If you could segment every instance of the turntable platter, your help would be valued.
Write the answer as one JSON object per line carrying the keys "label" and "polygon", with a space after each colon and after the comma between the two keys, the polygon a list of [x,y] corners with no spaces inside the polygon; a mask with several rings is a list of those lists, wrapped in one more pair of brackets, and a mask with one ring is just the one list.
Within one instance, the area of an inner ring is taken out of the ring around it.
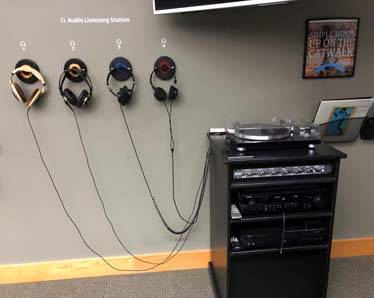
{"label": "turntable platter", "polygon": [[289,137],[291,133],[289,128],[285,127],[268,124],[248,124],[246,125],[242,125],[235,127],[235,131],[234,134],[237,138],[254,141],[265,141],[280,140],[285,139]]}

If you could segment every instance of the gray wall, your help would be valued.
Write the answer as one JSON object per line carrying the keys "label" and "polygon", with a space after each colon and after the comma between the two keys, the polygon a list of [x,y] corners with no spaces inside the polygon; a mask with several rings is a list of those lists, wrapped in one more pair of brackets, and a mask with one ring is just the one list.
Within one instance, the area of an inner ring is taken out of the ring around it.
{"label": "gray wall", "polygon": [[[181,95],[175,108],[177,187],[178,199],[185,213],[190,210],[207,146],[206,133],[209,127],[223,127],[227,118],[243,121],[266,121],[277,115],[300,119],[312,119],[320,99],[326,98],[353,97],[373,94],[372,70],[374,66],[374,23],[369,18],[369,0],[312,0],[283,6],[251,8],[169,16],[153,16],[151,0],[61,1],[18,1],[4,0],[0,5],[2,48],[0,59],[0,89],[2,96],[0,112],[0,162],[2,173],[0,180],[0,264],[86,257],[92,256],[82,244],[75,231],[63,213],[39,159],[26,119],[26,109],[12,98],[7,81],[14,64],[22,57],[32,58],[38,62],[48,81],[49,93],[42,99],[43,103],[34,109],[31,116],[48,163],[69,209],[93,246],[107,256],[123,254],[120,248],[115,242],[102,214],[84,163],[72,115],[63,103],[57,92],[57,82],[64,62],[71,57],[81,57],[87,62],[95,87],[95,102],[90,109],[79,111],[79,118],[97,179],[112,218],[126,242],[137,254],[168,251],[175,240],[163,228],[149,200],[123,125],[117,103],[108,93],[105,86],[106,71],[111,58],[121,54],[132,60],[139,85],[133,103],[128,109],[129,121],[154,190],[168,219],[177,226],[181,224],[172,208],[170,193],[167,119],[163,106],[154,100],[147,80],[154,61],[159,55],[168,54],[174,57],[178,64]],[[313,17],[336,17],[353,16],[362,18],[356,76],[351,79],[325,80],[301,80],[302,71],[305,19]],[[360,142],[337,146],[349,154],[349,159],[343,162],[337,210],[335,238],[374,236],[373,219],[372,173],[374,169],[373,142]],[[121,25],[64,25],[59,23],[60,16],[123,16],[132,18],[130,23]],[[185,249],[204,249],[209,247],[209,207],[206,199],[200,219]],[[125,44],[122,50],[117,50],[114,43],[116,38],[122,38]],[[77,40],[77,50],[73,54],[68,44],[70,40]],[[19,47],[21,39],[27,42],[27,50],[24,54]],[[160,39],[167,36],[168,44],[166,49],[161,48]]]}

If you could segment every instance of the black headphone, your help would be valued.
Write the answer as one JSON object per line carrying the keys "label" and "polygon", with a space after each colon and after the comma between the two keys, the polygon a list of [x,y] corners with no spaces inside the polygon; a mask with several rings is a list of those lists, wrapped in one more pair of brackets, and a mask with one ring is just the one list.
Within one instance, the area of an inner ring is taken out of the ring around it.
{"label": "black headphone", "polygon": [[[135,78],[132,71],[132,68],[128,67],[127,66],[122,64],[119,64],[115,67],[110,69],[110,71],[107,76],[106,82],[108,89],[118,100],[120,104],[125,105],[129,103],[133,94],[135,86]],[[110,83],[110,77],[113,76],[113,73],[119,70],[126,70],[129,74],[132,80],[132,85],[130,89],[129,89],[127,85],[125,85],[118,90],[118,92],[116,92],[111,88]]]}
{"label": "black headphone", "polygon": [[[74,70],[70,69],[64,70],[60,77],[59,84],[59,88],[60,94],[63,98],[66,104],[80,108],[84,107],[90,100],[93,94],[93,87],[92,82],[86,70],[84,70],[77,68],[72,69]],[[83,89],[78,97],[71,89],[63,87],[66,79],[68,75],[72,71],[77,73],[77,77],[81,78],[85,82],[89,89]]]}
{"label": "black headphone", "polygon": [[[153,76],[155,73],[159,68],[155,67],[152,72],[150,76],[150,83],[154,91],[154,97],[159,101],[163,101],[167,99],[171,100],[175,100],[178,97],[179,91],[175,86],[177,83],[177,78],[175,73],[174,77],[174,84],[170,86],[169,91],[170,92],[166,92],[166,90],[160,87],[156,87],[153,83]],[[173,69],[177,68],[174,66],[172,66]]]}

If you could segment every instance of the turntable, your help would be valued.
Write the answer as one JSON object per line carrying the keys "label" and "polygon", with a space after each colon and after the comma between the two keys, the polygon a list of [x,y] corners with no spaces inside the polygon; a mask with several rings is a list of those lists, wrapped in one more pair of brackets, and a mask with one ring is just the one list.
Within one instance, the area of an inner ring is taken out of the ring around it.
{"label": "turntable", "polygon": [[297,123],[293,121],[282,121],[278,124],[274,123],[270,124],[248,124],[234,123],[233,129],[226,129],[226,133],[230,144],[237,152],[245,152],[249,150],[257,150],[299,148],[304,148],[313,149],[315,145],[321,143],[320,131],[319,126],[309,123]]}

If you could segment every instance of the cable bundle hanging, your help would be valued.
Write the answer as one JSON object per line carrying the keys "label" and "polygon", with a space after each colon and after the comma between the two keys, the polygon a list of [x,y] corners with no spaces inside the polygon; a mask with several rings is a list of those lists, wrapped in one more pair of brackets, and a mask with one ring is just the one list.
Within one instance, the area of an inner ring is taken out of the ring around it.
{"label": "cable bundle hanging", "polygon": [[[173,259],[183,248],[192,230],[190,229],[183,239],[183,235],[180,236],[176,244],[171,251],[167,257],[162,261],[158,263],[156,262],[151,262],[140,258],[134,255],[123,243],[118,236],[110,219],[107,215],[106,211],[105,206],[102,200],[102,206],[107,218],[111,225],[113,232],[121,245],[126,251],[130,255],[135,259],[144,263],[152,265],[151,267],[144,269],[131,269],[133,270],[119,268],[113,265],[101,254],[91,246],[85,238],[78,225],[72,217],[67,209],[47,164],[44,158],[39,142],[31,121],[30,117],[30,113],[31,107],[27,108],[27,117],[28,123],[38,150],[38,152],[44,168],[50,180],[54,190],[58,198],[60,204],[65,214],[69,220],[73,225],[77,232],[84,245],[94,254],[98,257],[108,266],[112,269],[116,271],[125,272],[144,272],[152,270],[160,266],[165,264]],[[189,218],[192,218],[197,202],[198,195],[196,195],[194,207],[191,214]],[[201,183],[196,193],[198,194],[200,189]],[[79,127],[79,123],[76,117],[77,125]],[[75,110],[71,109],[76,116]],[[79,129],[80,138],[81,137],[80,128]]]}
{"label": "cable bundle hanging", "polygon": [[[131,131],[127,121],[125,113],[121,105],[128,103],[132,93],[126,92],[126,88],[121,88],[118,95],[121,110],[127,131],[131,141],[136,157],[152,202],[162,222],[169,232],[179,236],[177,243],[166,258],[160,262],[153,262],[137,257],[127,248],[125,244],[120,238],[109,216],[103,199],[100,192],[90,163],[77,116],[73,106],[83,108],[91,99],[93,92],[93,88],[92,83],[87,73],[87,69],[83,62],[74,58],[73,60],[83,66],[77,69],[66,64],[59,81],[59,87],[60,93],[69,109],[73,113],[82,149],[88,169],[103,211],[105,217],[108,222],[115,237],[125,252],[132,256],[135,259],[151,266],[144,269],[136,269],[132,270],[119,268],[113,265],[101,254],[90,245],[80,230],[78,225],[72,217],[66,207],[51,173],[44,159],[37,136],[30,120],[30,115],[31,105],[27,110],[27,119],[43,165],[48,175],[52,185],[66,216],[75,228],[84,245],[107,265],[114,270],[126,272],[142,272],[154,269],[172,260],[183,248],[192,230],[198,219],[204,196],[207,182],[210,162],[210,150],[207,151],[202,177],[196,193],[193,207],[190,215],[187,219],[183,217],[178,207],[175,197],[175,186],[174,139],[172,125],[172,102],[169,109],[165,102],[165,106],[168,115],[170,135],[170,147],[172,163],[172,194],[174,205],[180,218],[184,221],[185,224],[182,230],[176,230],[169,225],[161,212],[151,188],[135,145]],[[69,89],[64,87],[64,82],[68,78],[75,82],[85,82],[89,89],[83,89],[78,97]],[[177,95],[177,88],[171,88],[175,91],[170,94]],[[135,80],[131,72],[133,80],[133,86],[131,90],[133,91],[135,84]],[[69,76],[74,69],[74,77],[70,78]],[[107,81],[108,88],[109,86],[109,75]],[[126,66],[128,73],[131,69]],[[126,96],[127,100],[122,100]],[[111,74],[113,75],[112,69]]]}
{"label": "cable bundle hanging", "polygon": [[[119,81],[123,81],[120,76],[113,75],[116,73],[122,73],[126,79],[131,78],[133,82],[131,90],[130,97],[132,96],[135,85],[135,79],[133,73],[133,69],[130,62],[126,58],[120,57],[113,60],[111,64],[109,73],[107,77],[107,86],[109,91],[117,97],[127,132],[131,142],[137,162],[145,183],[151,201],[163,224],[169,232],[175,235],[182,235],[189,231],[197,222],[205,193],[210,163],[210,150],[207,151],[204,167],[202,179],[199,185],[198,192],[198,201],[194,205],[192,217],[186,219],[181,213],[176,201],[175,192],[175,156],[174,158],[175,144],[172,123],[172,115],[173,101],[177,99],[179,92],[177,87],[176,66],[174,61],[169,57],[164,56],[157,59],[149,80],[151,86],[154,91],[154,96],[158,101],[163,102],[168,116],[170,139],[171,165],[172,193],[172,199],[178,215],[186,225],[180,230],[171,227],[163,215],[160,209],[155,196],[153,193],[138,152],[135,143],[123,106],[127,105],[129,101],[122,101],[122,89],[128,90],[126,83],[116,94],[111,87],[109,81],[110,76]],[[173,83],[169,88],[168,92],[164,89],[155,85],[153,82],[154,75],[166,80],[173,78]],[[170,107],[169,109],[166,100],[170,101]],[[113,61],[119,62],[114,65]]]}
{"label": "cable bundle hanging", "polygon": [[174,154],[174,140],[172,128],[172,119],[171,115],[172,109],[172,103],[170,110],[167,107],[166,102],[165,105],[169,118],[170,140],[170,148],[172,159],[172,186],[173,198],[174,204],[178,213],[181,218],[185,221],[186,225],[182,230],[177,230],[173,228],[169,225],[161,212],[151,188],[143,166],[140,158],[130,129],[128,123],[124,110],[121,105],[120,108],[131,143],[138,163],[140,169],[146,185],[149,195],[154,206],[162,222],[168,231],[176,235],[180,235],[185,233],[191,229],[193,225],[197,222],[200,211],[204,197],[205,193],[209,170],[211,154],[210,150],[207,151],[205,163],[203,172],[203,176],[199,187],[198,196],[198,203],[196,211],[192,217],[187,220],[182,216],[177,205],[175,198],[175,177]]}

